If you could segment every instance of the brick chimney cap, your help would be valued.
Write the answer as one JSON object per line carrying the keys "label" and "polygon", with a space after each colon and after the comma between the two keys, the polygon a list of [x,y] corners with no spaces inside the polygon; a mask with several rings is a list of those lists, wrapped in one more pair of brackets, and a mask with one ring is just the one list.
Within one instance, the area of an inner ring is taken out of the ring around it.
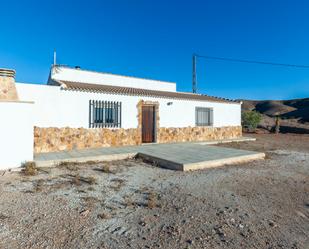
{"label": "brick chimney cap", "polygon": [[16,74],[15,70],[12,69],[0,68],[0,77],[12,77],[14,78],[15,76],[15,72]]}

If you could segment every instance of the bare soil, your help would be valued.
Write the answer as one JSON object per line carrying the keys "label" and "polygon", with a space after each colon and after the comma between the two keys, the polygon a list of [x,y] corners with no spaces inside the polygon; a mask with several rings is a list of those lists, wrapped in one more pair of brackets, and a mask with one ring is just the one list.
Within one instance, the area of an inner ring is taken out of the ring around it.
{"label": "bare soil", "polygon": [[248,150],[265,152],[269,152],[277,150],[283,150],[309,153],[309,134],[271,134],[273,133],[267,134],[260,134],[246,133],[242,136],[249,137],[253,137],[257,139],[255,142],[247,142],[231,143],[216,145],[219,146],[228,147]]}
{"label": "bare soil", "polygon": [[238,143],[222,145],[226,146],[267,152],[267,159],[244,164],[191,172],[177,172],[159,168],[134,159],[111,162],[90,162],[86,164],[64,164],[55,168],[41,169],[33,176],[25,175],[25,172],[0,172],[0,248],[159,248],[300,248],[309,248],[309,136],[257,134],[257,142]]}

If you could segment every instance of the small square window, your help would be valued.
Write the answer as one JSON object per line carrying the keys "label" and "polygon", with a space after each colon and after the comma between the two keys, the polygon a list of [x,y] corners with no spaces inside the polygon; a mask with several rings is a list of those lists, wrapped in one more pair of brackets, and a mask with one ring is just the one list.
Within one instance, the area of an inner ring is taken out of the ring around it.
{"label": "small square window", "polygon": [[196,107],[195,112],[196,126],[212,126],[213,124],[213,109],[211,108],[200,107]]}

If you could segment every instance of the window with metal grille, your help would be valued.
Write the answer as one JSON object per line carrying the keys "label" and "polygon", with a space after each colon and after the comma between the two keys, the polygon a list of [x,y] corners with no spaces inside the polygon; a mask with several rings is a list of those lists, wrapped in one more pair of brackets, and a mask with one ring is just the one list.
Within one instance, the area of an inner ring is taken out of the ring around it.
{"label": "window with metal grille", "polygon": [[213,124],[213,109],[211,108],[200,107],[196,107],[195,112],[196,126],[212,126]]}
{"label": "window with metal grille", "polygon": [[89,127],[92,128],[102,128],[100,127],[109,128],[120,128],[121,126],[121,102],[111,101],[104,101],[90,100],[89,103]]}

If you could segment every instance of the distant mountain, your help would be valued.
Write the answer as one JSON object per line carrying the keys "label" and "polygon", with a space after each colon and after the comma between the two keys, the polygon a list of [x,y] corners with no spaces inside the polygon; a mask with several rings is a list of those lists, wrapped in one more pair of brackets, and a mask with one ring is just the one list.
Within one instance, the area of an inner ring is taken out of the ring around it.
{"label": "distant mountain", "polygon": [[265,100],[261,101],[253,100],[240,100],[243,102],[242,111],[255,110],[269,117],[274,117],[278,115],[284,119],[295,119],[300,122],[309,122],[309,98],[302,98],[304,99],[281,100]]}

